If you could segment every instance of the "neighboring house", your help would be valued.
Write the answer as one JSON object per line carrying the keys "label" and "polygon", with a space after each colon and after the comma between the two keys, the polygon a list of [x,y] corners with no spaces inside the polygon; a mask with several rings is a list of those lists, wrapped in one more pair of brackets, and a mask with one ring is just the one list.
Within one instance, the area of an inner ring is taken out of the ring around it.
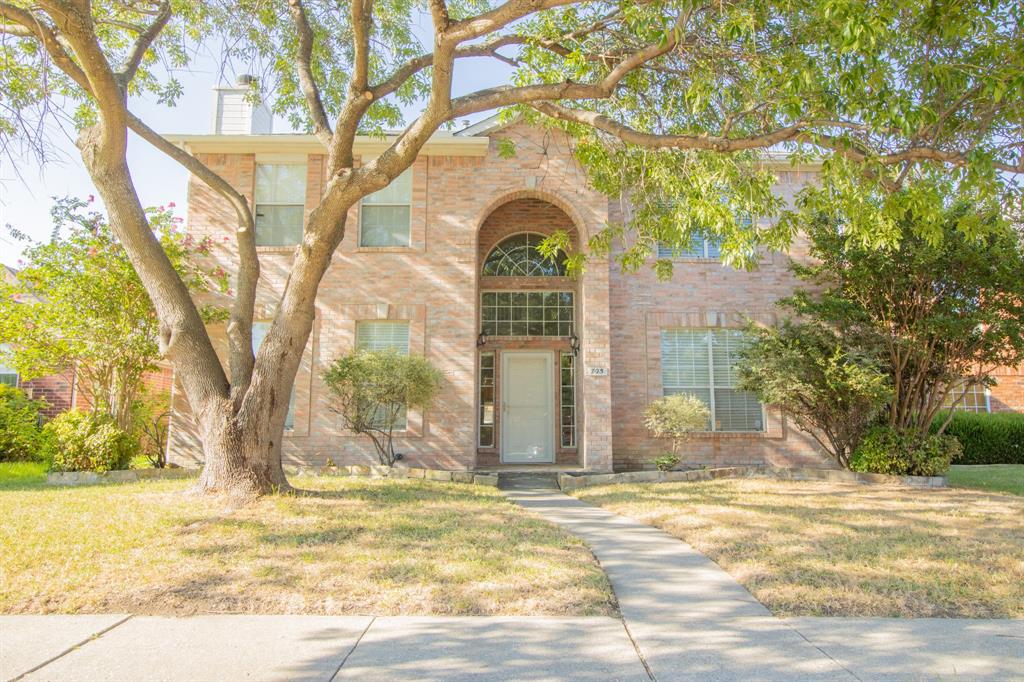
{"label": "neighboring house", "polygon": [[[14,368],[0,365],[0,383],[21,388],[31,398],[46,401],[46,407],[41,411],[45,418],[49,419],[74,407],[83,410],[89,410],[91,406],[88,396],[79,386],[76,373],[72,367],[62,372],[24,380]],[[156,371],[145,374],[143,380],[147,388],[155,392],[165,392],[169,394],[173,385],[173,371],[169,364],[161,364]],[[9,283],[18,277],[18,270],[3,264],[3,276]]]}
{"label": "neighboring house", "polygon": [[[676,260],[673,281],[660,283],[650,271],[624,275],[610,259],[593,259],[577,281],[537,254],[536,245],[554,230],[566,230],[579,245],[627,209],[590,188],[564,136],[518,123],[500,127],[491,119],[456,133],[435,133],[409,171],[350,211],[347,233],[320,287],[314,325],[296,380],[282,451],[288,464],[365,463],[376,460],[369,440],[345,430],[340,417],[331,410],[322,374],[334,359],[357,348],[390,348],[424,355],[444,372],[446,384],[434,407],[425,414],[410,411],[395,444],[408,464],[452,469],[549,463],[598,471],[645,468],[667,448],[643,427],[643,412],[651,400],[676,392],[695,393],[713,408],[712,429],[689,440],[682,453],[684,466],[760,464],[795,466],[827,463],[810,438],[779,411],[734,388],[733,366],[746,318],[775,324],[775,301],[794,289],[787,255],[765,252],[757,272],[737,271],[720,265],[716,243],[702,242],[686,253],[663,254]],[[304,217],[316,202],[324,181],[325,151],[313,135],[271,134],[265,109],[245,103],[245,89],[219,88],[216,93],[215,134],[171,137],[221,174],[255,205],[261,273],[256,312],[258,338],[265,332],[288,275]],[[189,185],[189,229],[197,237],[213,236],[217,264],[230,270],[237,260],[232,209],[194,177]],[[169,460],[185,466],[202,460],[201,446],[182,391],[176,390]],[[788,199],[816,177],[816,167],[779,162],[777,192]],[[371,159],[386,147],[387,139],[360,138],[356,155]],[[516,156],[502,159],[497,144],[505,137],[515,141]],[[227,346],[222,325],[210,329],[221,349]],[[790,255],[800,258],[806,247],[798,241]]]}

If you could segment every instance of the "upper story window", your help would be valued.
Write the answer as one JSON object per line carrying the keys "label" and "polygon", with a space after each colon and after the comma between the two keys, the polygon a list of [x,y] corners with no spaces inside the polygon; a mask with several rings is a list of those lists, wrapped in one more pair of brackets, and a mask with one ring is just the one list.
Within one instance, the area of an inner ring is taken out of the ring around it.
{"label": "upper story window", "polygon": [[688,248],[673,248],[666,244],[659,242],[657,249],[657,258],[662,259],[719,259],[721,252],[721,239],[717,237],[707,238],[697,235],[692,238]]}
{"label": "upper story window", "polygon": [[487,276],[566,276],[565,257],[561,256],[555,261],[543,256],[538,248],[546,237],[538,233],[521,233],[506,238],[493,248],[484,262],[482,275]]}
{"label": "upper story window", "polygon": [[[657,259],[700,259],[717,260],[721,257],[722,237],[715,235],[694,234],[691,238],[689,245],[685,247],[673,247],[662,242],[657,244]],[[753,222],[750,216],[744,215],[738,218],[738,223],[741,229],[746,229],[752,226]]]}
{"label": "upper story window", "polygon": [[306,164],[257,164],[256,169],[255,198],[255,218],[256,242],[258,246],[290,246],[300,243],[303,229],[306,187]]}
{"label": "upper story window", "polygon": [[661,330],[661,360],[663,395],[682,393],[693,395],[708,405],[711,415],[710,431],[764,431],[764,409],[754,394],[736,389],[736,368],[739,352],[747,342],[745,334],[739,330],[695,328],[674,328]]}
{"label": "upper story window", "polygon": [[406,247],[411,245],[410,229],[411,219],[412,169],[407,169],[386,187],[362,199],[360,213],[360,246],[371,247]]}

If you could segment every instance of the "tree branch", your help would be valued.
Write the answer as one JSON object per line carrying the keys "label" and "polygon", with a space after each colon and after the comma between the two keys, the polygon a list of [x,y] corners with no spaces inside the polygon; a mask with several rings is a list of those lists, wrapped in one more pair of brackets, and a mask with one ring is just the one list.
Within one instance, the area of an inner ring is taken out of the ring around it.
{"label": "tree branch", "polygon": [[169,0],[162,0],[159,4],[159,8],[154,19],[138,38],[124,67],[117,75],[122,88],[126,89],[128,84],[134,77],[147,51],[165,27],[171,16],[171,8]]}
{"label": "tree branch", "polygon": [[507,2],[487,12],[462,20],[450,23],[439,37],[444,41],[457,44],[486,35],[492,34],[511,23],[542,10],[576,4],[582,4],[583,0],[508,0]]}
{"label": "tree branch", "polygon": [[310,25],[303,6],[301,0],[289,0],[289,8],[298,36],[297,67],[299,82],[307,103],[308,108],[314,125],[314,132],[325,146],[330,147],[332,136],[332,131],[312,69],[311,64],[314,41],[314,34]]}
{"label": "tree branch", "polygon": [[130,129],[154,147],[178,163],[201,180],[233,207],[237,219],[236,239],[238,247],[238,267],[236,290],[227,327],[229,346],[229,367],[232,397],[236,399],[245,394],[251,380],[254,361],[252,346],[252,327],[257,286],[260,273],[260,267],[256,245],[254,219],[248,200],[230,184],[196,157],[167,140],[129,112],[128,119]]}
{"label": "tree branch", "polygon": [[587,84],[569,82],[520,86],[505,86],[483,90],[452,100],[453,118],[516,104],[528,104],[545,100],[578,99],[609,99],[623,79],[630,73],[651,61],[672,51],[680,42],[692,12],[688,9],[677,16],[673,26],[660,42],[650,44],[624,57],[598,82]]}

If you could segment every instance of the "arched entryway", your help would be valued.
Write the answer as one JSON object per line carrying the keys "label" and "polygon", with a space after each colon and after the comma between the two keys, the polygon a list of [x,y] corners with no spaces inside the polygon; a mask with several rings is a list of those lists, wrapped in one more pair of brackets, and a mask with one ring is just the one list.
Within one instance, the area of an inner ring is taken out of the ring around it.
{"label": "arched entryway", "polygon": [[480,224],[476,264],[478,345],[477,352],[477,466],[554,464],[566,467],[580,466],[581,400],[578,372],[580,337],[580,283],[566,274],[563,252],[557,259],[546,258],[538,248],[543,240],[556,232],[565,232],[574,247],[580,243],[579,228],[566,211],[553,203],[538,197],[526,196],[511,199],[493,209]]}

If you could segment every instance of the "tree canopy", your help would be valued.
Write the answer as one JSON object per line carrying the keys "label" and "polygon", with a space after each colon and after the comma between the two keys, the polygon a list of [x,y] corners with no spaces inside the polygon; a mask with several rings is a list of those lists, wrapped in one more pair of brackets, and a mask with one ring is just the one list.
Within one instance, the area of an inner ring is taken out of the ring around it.
{"label": "tree canopy", "polygon": [[[160,322],[161,349],[173,360],[203,430],[208,463],[229,461],[213,452],[229,448],[238,453],[227,468],[262,490],[283,486],[279,447],[287,394],[312,325],[315,291],[345,233],[348,208],[402,174],[436,130],[494,109],[567,132],[594,187],[625,202],[625,220],[591,239],[589,253],[615,251],[627,270],[649,262],[654,243],[684,248],[698,232],[722,238],[724,261],[736,266],[754,266],[759,248],[786,249],[798,223],[771,191],[778,154],[823,162],[822,191],[805,199],[827,198],[849,209],[848,234],[871,246],[897,241],[906,218],[932,236],[939,235],[936,197],[947,187],[955,201],[970,198],[1003,208],[1020,206],[1017,176],[1024,172],[1024,37],[1018,0],[618,0],[352,0],[342,3],[319,0],[2,0],[0,4],[0,137],[9,150],[16,140],[44,152],[38,120],[53,114],[77,126],[83,162],[111,213],[111,223],[154,303]],[[321,202],[309,215],[274,322],[256,356],[251,347],[253,310],[259,270],[251,210],[245,197],[197,158],[172,144],[131,112],[129,94],[146,93],[171,106],[182,89],[174,77],[197,49],[213,49],[260,77],[252,92],[321,140],[328,160]],[[221,195],[237,214],[238,260],[230,322],[228,368],[223,369],[188,290],[159,246],[134,189],[126,152],[129,129],[174,159]],[[512,81],[456,95],[455,66],[470,57],[513,66]],[[355,163],[356,133],[377,134],[398,126],[380,156]],[[968,220],[956,226],[964,235],[985,225]],[[572,253],[569,268],[585,267],[585,253]],[[401,105],[414,105],[420,113],[404,119]],[[672,263],[653,264],[666,277]]]}

